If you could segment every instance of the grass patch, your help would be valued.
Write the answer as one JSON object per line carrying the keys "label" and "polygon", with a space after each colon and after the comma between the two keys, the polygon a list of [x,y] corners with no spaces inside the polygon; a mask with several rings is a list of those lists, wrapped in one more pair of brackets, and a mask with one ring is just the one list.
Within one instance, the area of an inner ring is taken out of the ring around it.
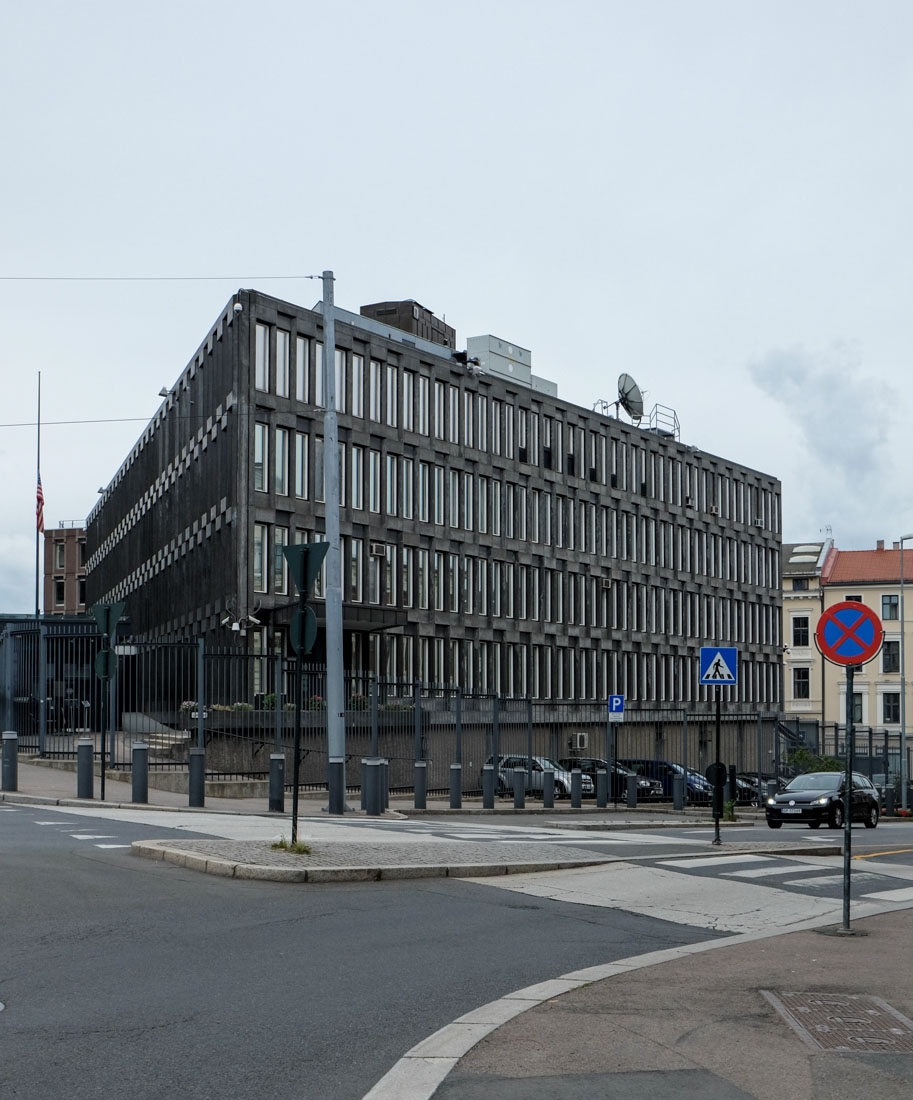
{"label": "grass patch", "polygon": [[289,842],[284,837],[270,845],[272,849],[307,855],[311,854],[312,849],[308,844],[302,841]]}

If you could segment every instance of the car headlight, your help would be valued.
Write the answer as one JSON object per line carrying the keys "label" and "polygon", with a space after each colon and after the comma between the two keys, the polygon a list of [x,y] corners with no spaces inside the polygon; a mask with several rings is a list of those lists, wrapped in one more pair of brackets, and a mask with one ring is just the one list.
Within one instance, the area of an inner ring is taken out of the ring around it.
{"label": "car headlight", "polygon": [[826,805],[830,802],[830,798],[826,796],[816,799],[815,804],[820,805]]}
{"label": "car headlight", "polygon": [[776,804],[776,800],[772,797],[768,797],[767,801],[767,805],[772,806]]}

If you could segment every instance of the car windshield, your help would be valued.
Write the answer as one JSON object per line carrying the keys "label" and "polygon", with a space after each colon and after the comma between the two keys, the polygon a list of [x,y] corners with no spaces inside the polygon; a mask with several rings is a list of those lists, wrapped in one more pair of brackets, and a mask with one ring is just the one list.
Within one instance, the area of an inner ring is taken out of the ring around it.
{"label": "car windshield", "polygon": [[808,790],[832,790],[838,787],[842,778],[841,773],[815,773],[797,776],[786,785],[785,790],[799,791]]}

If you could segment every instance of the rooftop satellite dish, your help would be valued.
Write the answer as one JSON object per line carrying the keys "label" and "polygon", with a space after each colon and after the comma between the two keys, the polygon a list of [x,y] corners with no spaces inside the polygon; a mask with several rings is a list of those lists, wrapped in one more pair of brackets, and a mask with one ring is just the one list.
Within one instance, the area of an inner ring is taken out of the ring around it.
{"label": "rooftop satellite dish", "polygon": [[643,395],[635,380],[628,373],[624,373],[619,376],[618,383],[618,402],[635,421],[643,418]]}

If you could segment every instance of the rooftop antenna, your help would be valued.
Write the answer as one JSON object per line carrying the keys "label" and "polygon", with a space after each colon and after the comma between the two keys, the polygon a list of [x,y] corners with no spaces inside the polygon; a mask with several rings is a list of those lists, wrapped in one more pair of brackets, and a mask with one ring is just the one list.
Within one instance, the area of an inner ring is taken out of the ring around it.
{"label": "rooftop antenna", "polygon": [[623,372],[618,378],[618,399],[616,403],[616,417],[618,405],[621,405],[633,420],[640,421],[643,416],[643,397],[642,392],[632,376]]}

